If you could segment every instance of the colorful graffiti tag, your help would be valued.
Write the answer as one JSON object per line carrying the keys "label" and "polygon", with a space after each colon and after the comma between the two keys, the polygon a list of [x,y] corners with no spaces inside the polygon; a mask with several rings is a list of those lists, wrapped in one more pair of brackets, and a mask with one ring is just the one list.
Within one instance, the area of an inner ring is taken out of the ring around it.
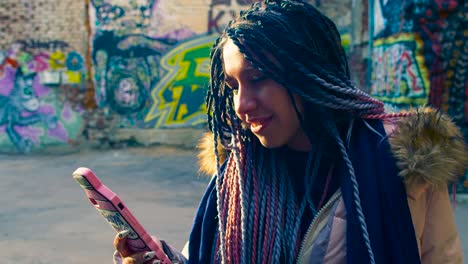
{"label": "colorful graffiti tag", "polygon": [[204,99],[209,79],[209,54],[211,47],[217,36],[215,35],[209,35],[204,37],[200,37],[190,41],[185,42],[168,52],[160,61],[161,67],[167,72],[153,90],[151,94],[154,103],[147,115],[144,121],[156,127],[167,127],[190,126],[196,125],[205,122],[205,110]]}
{"label": "colorful graffiti tag", "polygon": [[[447,17],[451,17],[462,8],[457,0],[431,0],[397,1],[374,0],[375,9],[372,26],[375,38],[373,55],[378,57],[373,57],[372,80],[372,92],[386,102],[398,108],[405,108],[410,106],[430,103],[431,105],[447,110],[448,92],[452,88],[445,85],[447,79],[451,79],[454,74],[450,76],[449,59],[446,53],[448,45],[452,45],[452,38],[447,38],[443,25]],[[389,54],[385,58],[391,61],[382,61],[382,54]],[[389,73],[383,72],[388,67]],[[409,63],[409,70],[405,65]],[[395,78],[396,74],[402,78]],[[389,55],[393,52],[395,56]],[[393,47],[393,43],[398,46]],[[395,70],[400,71],[395,74]]]}
{"label": "colorful graffiti tag", "polygon": [[121,127],[148,127],[143,120],[152,102],[149,96],[151,89],[159,82],[162,72],[159,61],[163,55],[181,40],[193,35],[189,30],[173,29],[169,32],[159,32],[156,23],[158,19],[155,15],[159,0],[130,1],[92,0],[95,16],[95,24],[92,45],[92,57],[94,69],[94,82],[96,89],[96,101],[99,107],[109,108],[111,112],[120,115]]}
{"label": "colorful graffiti tag", "polygon": [[[15,149],[19,152],[26,153],[42,147],[46,145],[61,144],[68,142],[79,134],[82,120],[79,114],[66,100],[59,100],[57,86],[63,84],[80,86],[83,73],[81,72],[83,59],[78,53],[73,51],[66,54],[60,51],[54,51],[48,52],[46,48],[51,47],[50,43],[35,41],[19,41],[0,58],[0,144],[3,149]],[[39,48],[39,52],[34,53],[32,50]],[[27,44],[35,43],[33,46]]]}
{"label": "colorful graffiti tag", "polygon": [[372,79],[374,80],[371,87],[371,94],[376,97],[386,102],[398,105],[404,104],[407,105],[422,105],[427,101],[429,90],[428,70],[425,68],[424,57],[420,55],[422,50],[422,43],[414,34],[401,34],[399,35],[386,38],[374,42],[373,55],[373,74]]}
{"label": "colorful graffiti tag", "polygon": [[208,34],[217,33],[221,33],[224,28],[230,20],[234,18],[240,10],[246,6],[259,1],[257,0],[211,0],[210,9],[208,15],[208,27],[207,32]]}
{"label": "colorful graffiti tag", "polygon": [[[154,39],[141,35],[136,35],[120,37],[116,36],[111,30],[106,32],[101,32],[94,40],[92,56],[95,68],[94,74],[96,89],[96,99],[100,107],[109,107],[118,114],[127,116],[131,119],[137,120],[141,119],[141,111],[147,106],[149,90],[156,84],[159,79],[160,72],[158,64],[159,59],[162,55],[172,44],[170,40],[162,39]],[[126,43],[135,43],[132,45],[126,45]]]}
{"label": "colorful graffiti tag", "polygon": [[[396,1],[375,0],[374,29],[376,40],[374,44],[372,72],[372,94],[384,101],[392,110],[397,110],[411,106],[427,104],[440,109],[449,114],[452,119],[461,129],[465,137],[468,138],[468,106],[467,102],[468,86],[468,76],[466,72],[466,48],[467,44],[466,15],[468,8],[466,1],[446,0],[430,0]],[[457,185],[457,191],[468,192],[461,180]]]}
{"label": "colorful graffiti tag", "polygon": [[109,0],[91,0],[96,15],[97,25],[100,30],[112,30],[122,34],[128,33],[129,30],[143,30],[150,26],[150,20],[153,13],[153,8],[158,0],[121,1]]}

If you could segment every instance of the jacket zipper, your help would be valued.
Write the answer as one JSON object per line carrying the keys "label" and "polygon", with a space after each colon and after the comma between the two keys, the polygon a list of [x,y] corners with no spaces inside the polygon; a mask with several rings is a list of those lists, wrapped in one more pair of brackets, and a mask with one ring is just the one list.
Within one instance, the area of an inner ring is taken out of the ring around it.
{"label": "jacket zipper", "polygon": [[318,218],[322,215],[324,211],[329,209],[338,199],[341,195],[341,191],[337,190],[325,205],[321,208],[319,210],[315,216],[314,217],[306,232],[300,247],[299,253],[296,260],[296,263],[300,263],[303,257],[302,256],[307,238],[314,229],[314,225],[315,225]]}

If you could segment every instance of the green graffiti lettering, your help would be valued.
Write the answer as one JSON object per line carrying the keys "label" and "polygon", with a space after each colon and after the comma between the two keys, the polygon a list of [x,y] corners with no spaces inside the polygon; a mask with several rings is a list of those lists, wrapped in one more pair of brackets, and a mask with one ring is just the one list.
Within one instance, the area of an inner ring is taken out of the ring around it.
{"label": "green graffiti lettering", "polygon": [[209,52],[217,35],[211,35],[195,39],[181,44],[176,47],[166,54],[160,61],[161,68],[166,71],[166,73],[152,91],[151,95],[154,103],[145,118],[145,122],[150,123],[155,123],[154,127],[168,127],[189,126],[204,123],[205,111],[204,99],[209,80]]}

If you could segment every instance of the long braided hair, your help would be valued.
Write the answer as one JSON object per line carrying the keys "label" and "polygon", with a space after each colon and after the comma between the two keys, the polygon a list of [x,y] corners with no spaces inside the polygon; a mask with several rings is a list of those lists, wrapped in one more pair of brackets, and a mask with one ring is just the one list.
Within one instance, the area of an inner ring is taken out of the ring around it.
{"label": "long braided hair", "polygon": [[[302,216],[306,207],[317,210],[312,203],[309,194],[325,149],[335,149],[348,168],[353,186],[354,199],[364,238],[372,264],[374,258],[359,197],[359,191],[352,163],[349,158],[343,134],[352,124],[354,118],[381,118],[384,114],[384,105],[352,85],[348,64],[337,29],[332,21],[307,2],[300,0],[266,0],[261,3],[255,3],[247,10],[241,12],[239,17],[230,22],[223,33],[214,44],[211,54],[211,79],[207,97],[208,123],[213,134],[218,167],[217,187],[219,224],[213,259],[215,263],[293,263],[298,253],[300,240],[299,229]],[[299,95],[304,102],[305,111],[302,115],[296,110],[299,120],[312,145],[305,171],[306,196],[299,200],[295,195],[285,163],[276,150],[264,148],[250,131],[244,128],[234,111],[232,91],[225,86],[222,51],[226,39],[231,39],[252,65],[286,88],[295,107],[293,94]],[[224,171],[220,171],[218,143],[231,150]],[[314,124],[309,120],[314,116]]]}

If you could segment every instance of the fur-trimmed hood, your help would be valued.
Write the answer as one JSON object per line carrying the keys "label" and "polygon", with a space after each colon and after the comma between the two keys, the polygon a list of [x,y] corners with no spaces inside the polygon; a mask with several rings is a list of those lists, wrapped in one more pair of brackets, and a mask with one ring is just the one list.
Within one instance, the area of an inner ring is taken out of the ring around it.
{"label": "fur-trimmed hood", "polygon": [[459,176],[463,175],[468,164],[468,156],[464,140],[461,132],[448,116],[435,109],[426,107],[416,110],[412,110],[415,114],[399,119],[395,124],[389,139],[393,155],[397,160],[397,164],[400,170],[400,175],[404,180],[407,187],[415,187],[419,185],[429,184],[434,185],[442,185],[455,180]]}
{"label": "fur-trimmed hood", "polygon": [[[459,129],[451,120],[448,116],[439,111],[426,107],[415,110],[409,110],[415,114],[406,117],[402,117],[392,124],[386,126],[392,151],[397,161],[397,165],[400,170],[400,174],[408,188],[411,188],[426,184],[435,185],[442,185],[454,180],[459,176],[463,175],[468,164],[468,155],[463,137]],[[201,172],[205,174],[212,175],[216,172],[216,164],[214,150],[213,137],[211,133],[206,133],[202,138],[198,146],[199,151],[198,158]],[[218,143],[218,150],[221,162],[226,158],[227,154],[225,150]]]}

